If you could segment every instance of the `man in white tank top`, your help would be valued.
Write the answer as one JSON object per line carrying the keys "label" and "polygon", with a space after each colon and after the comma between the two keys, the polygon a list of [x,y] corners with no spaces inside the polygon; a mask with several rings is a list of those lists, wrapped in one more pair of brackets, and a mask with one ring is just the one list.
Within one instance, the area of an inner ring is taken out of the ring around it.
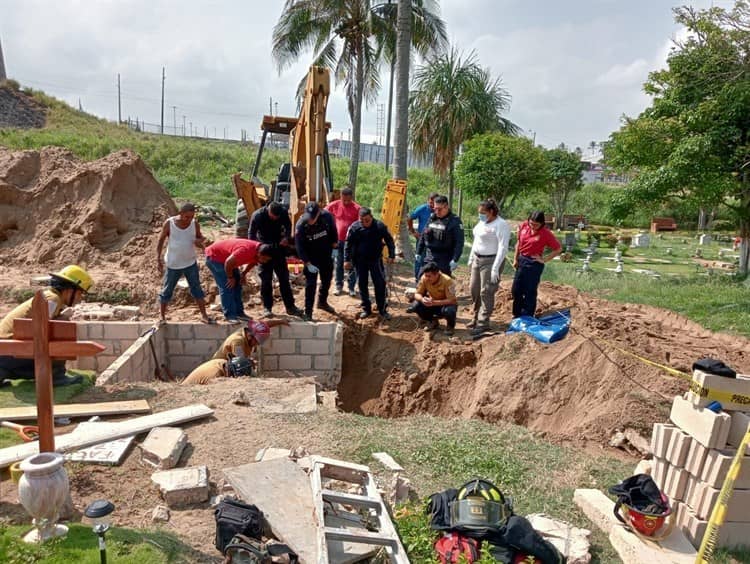
{"label": "man in white tank top", "polygon": [[[171,301],[175,286],[181,277],[185,275],[190,291],[199,308],[204,323],[216,323],[207,314],[205,306],[205,295],[201,287],[195,247],[205,248],[205,240],[195,219],[195,206],[191,203],[186,203],[179,209],[179,214],[166,220],[163,226],[157,246],[157,267],[160,274],[164,274],[163,286],[159,296],[161,321],[166,321],[167,304]],[[167,238],[168,242],[166,252],[162,258],[162,249]]]}

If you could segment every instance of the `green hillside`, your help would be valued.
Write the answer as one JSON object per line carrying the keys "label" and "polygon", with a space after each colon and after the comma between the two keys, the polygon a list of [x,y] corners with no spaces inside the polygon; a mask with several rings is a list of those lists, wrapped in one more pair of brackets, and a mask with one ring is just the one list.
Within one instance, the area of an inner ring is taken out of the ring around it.
{"label": "green hillside", "polygon": [[[253,164],[257,149],[257,144],[167,136],[132,131],[127,128],[74,109],[63,102],[37,91],[23,90],[48,108],[46,128],[40,129],[0,129],[0,145],[15,149],[38,149],[48,145],[66,147],[83,160],[93,160],[118,150],[128,148],[140,154],[156,177],[175,198],[217,207],[228,217],[233,217],[236,201],[230,178],[238,170],[247,171]],[[378,211],[382,205],[383,191],[389,175],[381,164],[360,163],[357,201]],[[437,187],[435,177],[430,170],[409,170],[410,180],[409,201],[412,206],[425,200],[427,193]],[[267,183],[274,178],[281,163],[288,158],[288,151],[266,149],[259,176]],[[332,159],[332,168],[336,186],[343,184],[348,178],[349,159]]]}

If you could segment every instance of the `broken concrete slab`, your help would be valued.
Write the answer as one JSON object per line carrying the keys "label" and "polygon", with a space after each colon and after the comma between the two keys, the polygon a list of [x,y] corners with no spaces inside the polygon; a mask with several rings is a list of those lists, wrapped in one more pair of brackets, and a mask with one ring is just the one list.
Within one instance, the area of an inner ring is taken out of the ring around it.
{"label": "broken concrete slab", "polygon": [[[64,455],[66,460],[84,463],[107,465],[120,465],[129,451],[135,439],[134,435],[84,448]],[[87,421],[78,424],[71,434],[84,434],[93,430],[95,432],[111,429],[117,423],[111,423],[95,421]]]}
{"label": "broken concrete slab", "polygon": [[164,523],[169,521],[170,517],[170,512],[169,508],[163,505],[157,505],[152,512],[151,521],[155,523]]}
{"label": "broken concrete slab", "polygon": [[156,427],[151,430],[143,442],[140,446],[141,452],[141,462],[163,470],[174,468],[177,464],[183,451],[188,441],[187,435],[182,429],[174,427]]}
{"label": "broken concrete slab", "polygon": [[291,453],[290,449],[277,448],[273,447],[264,447],[257,452],[255,458],[255,462],[259,462],[281,458],[291,458]]}
{"label": "broken concrete slab", "polygon": [[375,452],[377,453],[372,453],[372,457],[392,472],[403,472],[404,468],[394,460],[392,456],[385,452]]}
{"label": "broken concrete slab", "polygon": [[695,564],[696,551],[685,535],[676,527],[662,542],[649,542],[643,541],[634,534],[628,531],[621,526],[616,526],[611,531],[609,535],[610,542],[617,552],[624,564],[641,564],[648,563],[671,564]]}
{"label": "broken concrete slab", "polygon": [[180,507],[207,501],[209,497],[208,472],[207,466],[189,467],[155,472],[151,477],[152,481],[157,484],[164,500],[170,508]]}
{"label": "broken concrete slab", "polygon": [[243,501],[256,505],[264,514],[274,536],[286,543],[298,554],[301,562],[318,563],[317,535],[318,527],[313,518],[315,512],[310,480],[305,471],[287,457],[223,469],[223,474]]}
{"label": "broken concrete slab", "polygon": [[542,513],[526,515],[533,528],[558,549],[566,558],[567,564],[588,564],[591,560],[589,536],[592,534],[589,530],[576,527],[566,522],[554,519]]}
{"label": "broken concrete slab", "polygon": [[595,489],[576,489],[574,492],[574,502],[593,523],[600,529],[606,533],[609,533],[615,525],[619,523],[615,518],[613,514],[613,503],[602,491]]}

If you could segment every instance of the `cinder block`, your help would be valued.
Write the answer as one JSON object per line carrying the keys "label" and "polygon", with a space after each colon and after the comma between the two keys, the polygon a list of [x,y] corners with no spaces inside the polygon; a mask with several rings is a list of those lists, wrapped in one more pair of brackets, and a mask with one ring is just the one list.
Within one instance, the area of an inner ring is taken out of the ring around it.
{"label": "cinder block", "polygon": [[279,357],[275,355],[263,354],[263,360],[262,369],[265,373],[265,371],[274,370],[272,371],[278,370],[278,361]]}
{"label": "cinder block", "polygon": [[300,354],[321,355],[323,354],[328,355],[330,352],[330,344],[329,340],[316,339],[312,340],[304,340],[300,341]]}
{"label": "cinder block", "polygon": [[191,323],[181,323],[177,325],[177,338],[183,340],[191,340],[195,338],[194,329],[195,325]]}
{"label": "cinder block", "polygon": [[100,372],[105,370],[116,360],[117,356],[111,355],[100,354],[95,357],[96,359],[96,371]]}
{"label": "cinder block", "polygon": [[666,482],[667,472],[669,466],[666,459],[660,458],[653,458],[653,468],[652,477],[659,488],[663,490]]}
{"label": "cinder block", "polygon": [[692,439],[691,439],[690,435],[680,430],[677,430],[671,434],[671,438],[668,446],[666,459],[668,460],[671,465],[678,467],[684,467]]}
{"label": "cinder block", "polygon": [[96,364],[95,357],[79,357],[75,363],[77,368],[81,370],[96,370]]}
{"label": "cinder block", "polygon": [[138,324],[129,322],[111,322],[104,324],[104,335],[106,339],[132,341],[136,340],[139,336],[139,328]]}
{"label": "cinder block", "polygon": [[[727,449],[725,450],[712,450],[708,452],[705,464],[701,476],[701,480],[714,488],[721,488],[734,458],[737,449]],[[746,455],[743,458],[739,473],[734,484],[735,489],[750,489],[750,456]]]}
{"label": "cinder block", "polygon": [[696,498],[699,492],[699,486],[703,484],[697,477],[692,475],[693,474],[688,474],[688,477],[684,495],[683,498],[684,503],[691,507],[693,509],[695,509],[697,505]]}
{"label": "cinder block", "polygon": [[[170,371],[177,374],[188,374],[203,362],[200,358],[189,356],[179,356],[170,358],[169,365]],[[151,369],[153,372],[153,365]]]}
{"label": "cinder block", "polygon": [[695,476],[700,476],[704,465],[708,450],[708,449],[696,440],[691,438],[691,442],[685,464],[685,469],[691,474]]}
{"label": "cinder block", "polygon": [[334,335],[336,327],[336,323],[333,322],[329,323],[318,323],[316,329],[316,334],[315,332],[317,338],[330,339]]}
{"label": "cinder block", "polygon": [[168,339],[167,342],[167,350],[169,355],[182,355],[185,351],[184,342],[178,339]]}
{"label": "cinder block", "polygon": [[298,322],[292,322],[287,326],[280,326],[280,337],[286,339],[310,339],[314,337],[314,331],[315,327],[312,323]]}
{"label": "cinder block", "polygon": [[100,340],[104,338],[104,329],[101,323],[86,323],[85,325],[87,336],[86,334],[87,339],[92,340]]}
{"label": "cinder block", "polygon": [[708,409],[696,407],[690,402],[676,395],[671,409],[670,418],[678,427],[708,448],[723,448],[726,444],[732,418],[726,413],[715,413]]}
{"label": "cinder block", "polygon": [[666,423],[656,423],[653,427],[651,446],[654,457],[665,459],[666,458],[668,449],[672,434],[677,430],[676,426]]}
{"label": "cinder block", "polygon": [[742,411],[750,409],[750,378],[738,374],[736,378],[730,378],[709,374],[699,370],[694,370],[691,388],[687,395],[688,400],[696,406],[704,406],[714,400],[708,396],[708,390],[718,392],[730,397],[719,400],[724,411]]}
{"label": "cinder block", "polygon": [[613,528],[619,527],[618,523],[613,514],[613,502],[602,491],[595,489],[576,489],[574,492],[574,502],[583,512],[589,519],[593,523],[600,529],[608,534]]}
{"label": "cinder block", "polygon": [[295,354],[296,352],[297,341],[294,339],[279,339],[275,340],[270,340],[270,346],[266,348],[270,354],[283,355]]}
{"label": "cinder block", "polygon": [[193,325],[193,331],[195,339],[202,339],[214,341],[223,341],[232,332],[237,329],[237,327],[221,324],[210,325],[201,323]]}
{"label": "cinder block", "polygon": [[[730,429],[727,441],[728,445],[738,448],[744,436],[750,428],[750,414],[736,411],[731,414],[731,422]],[[749,444],[746,450],[746,454],[750,454],[750,446]]]}
{"label": "cinder block", "polygon": [[[717,548],[725,548],[737,546],[747,546],[750,541],[750,524],[725,521],[719,529],[718,539],[716,545]],[[688,539],[695,548],[699,548],[706,531],[708,521],[699,519],[688,507],[685,512],[681,514],[681,520],[678,525]]]}
{"label": "cinder block", "polygon": [[314,357],[314,363],[313,368],[319,370],[330,370],[332,367],[332,360],[330,355],[319,355]]}
{"label": "cinder block", "polygon": [[682,501],[684,498],[684,494],[689,474],[686,470],[674,466],[670,466],[667,472],[667,476],[663,490],[666,495],[671,499]]}
{"label": "cinder block", "polygon": [[311,357],[303,355],[281,355],[279,358],[279,370],[309,370],[311,367]]}
{"label": "cinder block", "polygon": [[221,344],[221,341],[215,340],[201,339],[197,339],[187,343],[187,350],[191,355],[202,356],[207,360],[210,359],[217,350]]}
{"label": "cinder block", "polygon": [[188,437],[182,429],[174,427],[156,427],[151,430],[144,441],[140,446],[141,450],[141,461],[147,464],[163,470],[169,469],[176,466],[183,451],[187,443]]}
{"label": "cinder block", "polygon": [[156,472],[151,477],[158,487],[165,501],[170,508],[208,501],[209,496],[208,473],[207,466],[190,467]]}

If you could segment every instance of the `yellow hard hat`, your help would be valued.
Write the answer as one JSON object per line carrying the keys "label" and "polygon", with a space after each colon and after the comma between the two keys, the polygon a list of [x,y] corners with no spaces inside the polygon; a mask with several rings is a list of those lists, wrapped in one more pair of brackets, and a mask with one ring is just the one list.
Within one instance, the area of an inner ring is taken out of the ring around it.
{"label": "yellow hard hat", "polygon": [[91,277],[84,269],[77,265],[68,265],[56,273],[52,273],[49,275],[71,283],[84,292],[88,292],[93,284],[93,281]]}

